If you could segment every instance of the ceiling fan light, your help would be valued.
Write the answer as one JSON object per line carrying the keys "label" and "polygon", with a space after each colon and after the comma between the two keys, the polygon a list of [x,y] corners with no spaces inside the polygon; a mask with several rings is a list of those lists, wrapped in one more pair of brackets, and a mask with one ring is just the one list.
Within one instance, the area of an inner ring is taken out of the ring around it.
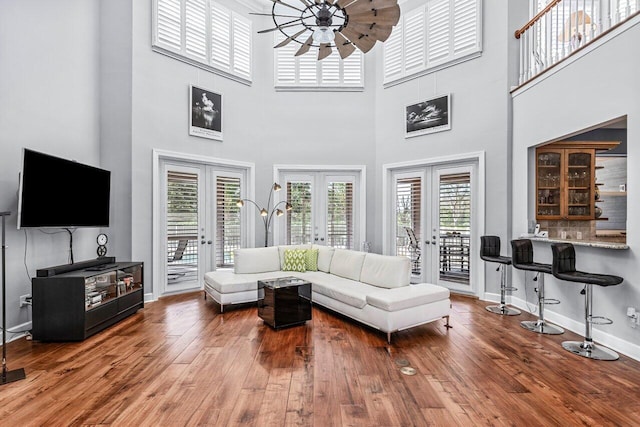
{"label": "ceiling fan light", "polygon": [[320,26],[313,32],[313,39],[315,43],[321,44],[325,44],[332,43],[335,38],[335,32],[328,27],[324,27]]}

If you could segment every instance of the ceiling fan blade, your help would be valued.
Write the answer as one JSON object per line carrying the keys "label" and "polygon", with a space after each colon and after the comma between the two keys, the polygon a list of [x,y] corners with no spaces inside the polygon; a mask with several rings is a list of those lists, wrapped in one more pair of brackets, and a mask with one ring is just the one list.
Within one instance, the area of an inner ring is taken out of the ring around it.
{"label": "ceiling fan blade", "polygon": [[294,26],[301,25],[299,22],[295,22],[301,20],[301,17],[297,19],[277,26],[278,27],[258,31],[258,34],[261,34],[271,32],[282,28],[286,28]]}
{"label": "ceiling fan blade", "polygon": [[397,5],[397,0],[357,0],[349,4],[345,8],[348,14],[353,14],[366,12],[374,9],[378,10],[391,7]]}
{"label": "ceiling fan blade", "polygon": [[299,56],[309,51],[310,47],[311,46],[313,42],[313,38],[312,35],[311,35],[295,54],[294,56]]}
{"label": "ceiling fan blade", "polygon": [[352,29],[360,33],[365,34],[378,40],[383,42],[387,40],[393,30],[393,26],[384,26],[376,24],[375,23],[370,25],[354,22],[349,22],[347,26]]}
{"label": "ceiling fan blade", "polygon": [[325,58],[331,54],[332,50],[330,44],[321,44],[319,48],[318,55],[318,60],[321,60]]}
{"label": "ceiling fan blade", "polygon": [[295,39],[303,33],[307,31],[308,30],[307,28],[303,28],[302,30],[297,33],[293,35],[288,37],[273,48],[278,48],[282,47],[286,45],[294,39]]}
{"label": "ceiling fan blade", "polygon": [[334,42],[339,53],[342,59],[344,59],[350,55],[355,51],[356,47],[351,43],[347,40],[345,38],[341,33],[335,31],[335,40]]}
{"label": "ceiling fan blade", "polygon": [[273,2],[292,9],[296,10],[300,12],[304,12],[304,10],[288,4],[280,0],[270,0]]}
{"label": "ceiling fan blade", "polygon": [[375,39],[362,34],[348,27],[346,27],[341,31],[342,35],[348,39],[360,50],[365,53],[371,50],[376,43]]}
{"label": "ceiling fan blade", "polygon": [[349,5],[355,1],[356,0],[338,0],[334,2],[340,7],[340,8],[345,9],[345,7]]}
{"label": "ceiling fan blade", "polygon": [[274,16],[277,17],[294,18],[298,18],[298,16],[292,15],[273,14],[267,13],[263,13],[249,12],[250,15],[265,16],[270,17]]}
{"label": "ceiling fan blade", "polygon": [[353,22],[367,24],[375,23],[382,26],[394,26],[398,23],[400,16],[400,9],[398,5],[382,9],[373,10],[366,12],[349,15],[349,22]]}

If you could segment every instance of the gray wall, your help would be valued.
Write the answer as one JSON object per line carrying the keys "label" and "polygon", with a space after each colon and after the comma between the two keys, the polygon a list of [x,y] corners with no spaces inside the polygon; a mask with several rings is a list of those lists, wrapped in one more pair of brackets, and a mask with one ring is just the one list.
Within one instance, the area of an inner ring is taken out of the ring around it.
{"label": "gray wall", "polygon": [[[628,164],[633,165],[640,157],[637,141],[640,131],[640,82],[637,77],[637,71],[640,67],[640,55],[629,55],[628,47],[640,39],[640,20],[635,19],[635,24],[625,26],[623,32],[614,32],[615,37],[608,37],[606,43],[597,43],[595,49],[587,54],[565,64],[564,68],[536,81],[514,93],[513,100],[514,117],[513,192],[513,235],[517,236],[527,232],[528,203],[535,198],[527,183],[527,161],[529,148],[606,122],[627,115]],[[577,269],[625,277],[623,285],[610,288],[595,288],[594,297],[597,313],[612,318],[615,323],[611,326],[594,326],[594,339],[605,340],[640,355],[640,349],[637,345],[631,351],[629,346],[640,340],[640,330],[631,328],[626,316],[626,306],[640,307],[640,270],[635,249],[640,242],[640,194],[632,184],[627,195],[627,238],[628,250],[615,250],[584,247],[576,247]],[[577,293],[581,287],[556,280],[549,276],[546,288],[549,297],[561,299],[562,304],[549,307],[555,319],[581,332],[584,317],[582,296]],[[552,258],[548,243],[537,243],[534,248],[537,260],[550,263]],[[628,183],[640,182],[639,168],[628,167]],[[521,288],[517,296],[524,299],[523,275],[514,273],[514,283]]]}
{"label": "gray wall", "polygon": [[[16,230],[18,176],[21,166],[23,147],[98,166],[100,162],[99,71],[99,47],[98,43],[99,9],[97,2],[82,0],[61,0],[54,2],[43,0],[2,0],[0,6],[0,211],[12,211],[7,226],[7,326],[12,327],[30,320],[29,308],[18,309],[19,295],[32,293],[28,275],[33,276],[37,268],[68,263],[68,236],[66,232],[46,234],[36,229]],[[78,229],[74,235],[74,259],[81,260],[95,257],[95,238],[98,231],[94,229]]]}

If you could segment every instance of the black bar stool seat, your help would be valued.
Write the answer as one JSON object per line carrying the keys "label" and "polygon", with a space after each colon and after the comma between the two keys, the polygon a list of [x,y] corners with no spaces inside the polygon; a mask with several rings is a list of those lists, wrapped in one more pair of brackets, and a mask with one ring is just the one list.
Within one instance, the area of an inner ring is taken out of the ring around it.
{"label": "black bar stool seat", "polygon": [[585,336],[583,342],[573,341],[566,341],[562,343],[563,348],[575,354],[588,358],[599,360],[617,360],[619,357],[617,353],[607,348],[594,345],[592,338],[592,324],[606,325],[614,322],[606,317],[592,315],[593,300],[592,289],[593,285],[606,287],[621,284],[624,279],[618,276],[592,273],[577,271],[575,267],[576,256],[574,246],[570,243],[555,243],[551,246],[553,254],[552,274],[559,279],[567,281],[586,284],[583,292],[585,296]]}
{"label": "black bar stool seat", "polygon": [[512,251],[512,263],[513,267],[520,270],[529,271],[537,273],[533,280],[537,282],[538,276],[542,277],[536,290],[538,297],[538,321],[522,321],[521,326],[526,329],[535,332],[545,334],[561,334],[565,331],[557,326],[547,323],[544,318],[544,310],[545,304],[558,304],[561,302],[556,299],[546,299],[544,293],[544,274],[552,274],[552,267],[550,264],[538,263],[533,261],[533,246],[531,240],[527,239],[516,239],[511,241]]}
{"label": "black bar stool seat", "polygon": [[504,315],[517,315],[521,313],[519,310],[512,308],[506,306],[506,293],[507,293],[518,289],[512,287],[508,287],[506,281],[506,271],[505,267],[512,264],[511,257],[500,256],[500,240],[499,236],[481,236],[480,258],[485,261],[499,264],[498,270],[501,271],[501,284],[500,289],[501,293],[499,305],[493,305],[485,307],[487,310],[494,313]]}

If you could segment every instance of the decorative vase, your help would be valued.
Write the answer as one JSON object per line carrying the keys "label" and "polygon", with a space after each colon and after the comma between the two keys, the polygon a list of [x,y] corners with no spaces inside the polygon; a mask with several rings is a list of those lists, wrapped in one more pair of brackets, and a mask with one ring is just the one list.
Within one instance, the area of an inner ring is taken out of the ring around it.
{"label": "decorative vase", "polygon": [[596,202],[597,201],[600,199],[600,195],[598,186],[596,186],[595,189],[594,194]]}
{"label": "decorative vase", "polygon": [[595,209],[595,218],[599,218],[601,217],[603,212],[601,208],[598,206],[596,206]]}

